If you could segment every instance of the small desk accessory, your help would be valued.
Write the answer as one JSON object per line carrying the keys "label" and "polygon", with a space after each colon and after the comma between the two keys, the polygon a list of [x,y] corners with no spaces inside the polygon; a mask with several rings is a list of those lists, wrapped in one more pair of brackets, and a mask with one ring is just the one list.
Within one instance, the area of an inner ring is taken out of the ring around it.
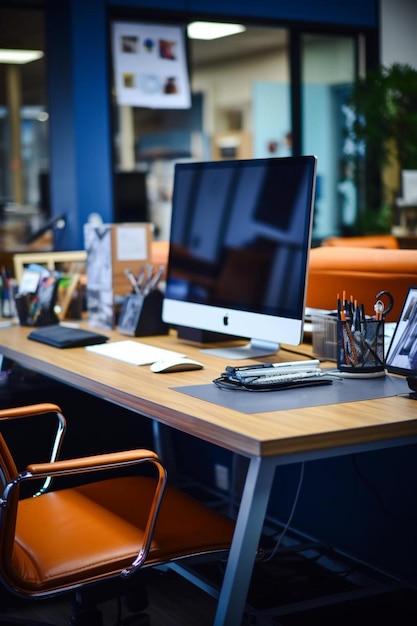
{"label": "small desk accessory", "polygon": [[320,368],[320,362],[317,360],[304,361],[272,364],[259,364],[239,367],[227,366],[225,370],[221,375],[212,382],[221,389],[234,390],[261,391],[275,391],[287,389],[317,385],[332,384],[332,378],[327,372],[323,372]]}
{"label": "small desk accessory", "polygon": [[131,223],[122,224],[99,224],[89,223],[84,225],[84,243],[87,254],[87,274],[86,301],[89,324],[104,329],[113,329],[116,324],[118,300],[126,294],[126,269],[133,266],[137,272],[149,265],[151,255],[152,227],[150,223]]}
{"label": "small desk accessory", "polygon": [[139,273],[137,279],[133,274],[129,268],[125,268],[125,274],[132,287],[134,293],[130,295],[126,296],[124,304],[118,319],[117,330],[123,334],[134,336],[147,336],[168,334],[169,326],[162,321],[162,314],[163,294],[158,288],[159,282],[164,270],[163,265],[155,272],[152,265],[146,264]]}
{"label": "small desk accessory", "polygon": [[40,277],[38,286],[35,293],[20,293],[15,296],[15,305],[20,324],[23,326],[42,326],[54,324],[58,324],[59,320],[55,312],[55,308],[60,276],[53,274]]}
{"label": "small desk accessory", "polygon": [[160,291],[156,290],[147,295],[130,295],[126,297],[118,322],[117,329],[120,333],[132,336],[143,336],[162,335],[168,333],[168,325],[162,321],[162,307],[163,295]]}
{"label": "small desk accessory", "polygon": [[28,336],[29,339],[59,348],[67,348],[87,346],[101,344],[107,341],[109,337],[96,332],[85,329],[69,327],[56,324],[57,325],[45,326],[31,331]]}
{"label": "small desk accessory", "polygon": [[[361,377],[374,377],[385,376],[384,343],[384,324],[385,316],[393,308],[393,297],[388,291],[381,291],[376,296],[373,316],[367,316],[363,306],[351,296],[348,300],[344,291],[342,301],[338,295],[337,302],[337,369],[342,376]],[[390,301],[386,308],[381,298],[386,295]]]}
{"label": "small desk accessory", "polygon": [[317,312],[311,312],[312,342],[313,354],[317,356],[321,357],[325,360],[333,361],[337,361],[337,313],[334,311],[317,310]]}

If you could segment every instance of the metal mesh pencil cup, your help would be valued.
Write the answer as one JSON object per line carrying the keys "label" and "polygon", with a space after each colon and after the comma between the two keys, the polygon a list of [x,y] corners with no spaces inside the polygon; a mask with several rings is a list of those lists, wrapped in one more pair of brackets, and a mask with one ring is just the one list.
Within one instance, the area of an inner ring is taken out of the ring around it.
{"label": "metal mesh pencil cup", "polygon": [[381,376],[385,374],[384,357],[384,320],[379,320],[370,319],[361,321],[359,325],[353,326],[350,320],[337,320],[337,369],[347,375],[360,375]]}

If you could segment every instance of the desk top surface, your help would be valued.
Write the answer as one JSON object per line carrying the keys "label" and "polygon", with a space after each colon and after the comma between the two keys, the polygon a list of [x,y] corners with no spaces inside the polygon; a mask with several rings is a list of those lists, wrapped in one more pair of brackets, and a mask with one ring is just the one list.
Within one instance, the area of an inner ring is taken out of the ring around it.
{"label": "desk top surface", "polygon": [[[27,368],[97,396],[104,398],[197,437],[245,455],[264,457],[314,451],[417,435],[417,406],[414,400],[401,396],[279,411],[246,414],[177,392],[173,388],[178,387],[209,384],[222,370],[227,363],[224,359],[201,353],[195,345],[178,340],[175,335],[135,338],[139,342],[185,353],[189,357],[203,362],[205,366],[202,370],[165,374],[153,374],[147,366],[135,366],[79,348],[61,350],[26,339],[31,329],[17,326],[0,329],[0,353]],[[299,346],[299,356],[282,348],[276,357],[264,359],[275,362],[304,359],[312,347]],[[120,341],[128,338],[115,331],[105,331],[112,341]]]}

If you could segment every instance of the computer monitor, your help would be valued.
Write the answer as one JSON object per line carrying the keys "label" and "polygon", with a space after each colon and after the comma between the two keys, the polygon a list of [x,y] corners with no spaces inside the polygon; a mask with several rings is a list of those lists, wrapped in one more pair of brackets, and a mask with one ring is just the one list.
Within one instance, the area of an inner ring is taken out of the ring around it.
{"label": "computer monitor", "polygon": [[215,354],[231,359],[250,358],[276,353],[281,343],[296,345],[301,342],[303,334],[306,282],[311,235],[317,160],[315,156],[203,162],[183,162],[175,164],[169,258],[163,308],[163,321],[174,325],[206,330],[249,339],[248,344],[213,350]]}

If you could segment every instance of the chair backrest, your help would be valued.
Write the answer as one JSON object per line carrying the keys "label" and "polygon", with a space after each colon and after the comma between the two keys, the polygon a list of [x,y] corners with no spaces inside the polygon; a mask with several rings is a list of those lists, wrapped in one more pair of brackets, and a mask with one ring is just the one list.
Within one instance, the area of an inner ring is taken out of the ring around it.
{"label": "chair backrest", "polygon": [[[10,562],[12,555],[12,550],[19,495],[19,487],[17,486],[8,500],[7,510],[0,508],[0,569],[3,570],[4,563]],[[16,478],[18,471],[11,453],[2,434],[0,432],[0,477],[1,497],[7,484]]]}

